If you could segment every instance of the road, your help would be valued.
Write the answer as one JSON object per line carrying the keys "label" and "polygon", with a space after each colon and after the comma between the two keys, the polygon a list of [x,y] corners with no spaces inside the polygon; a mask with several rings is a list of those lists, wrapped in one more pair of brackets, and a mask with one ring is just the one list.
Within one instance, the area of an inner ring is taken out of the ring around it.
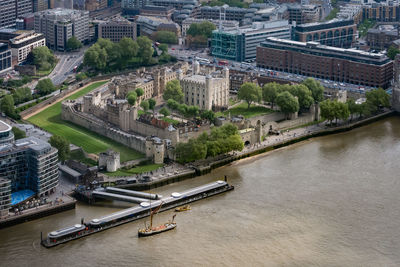
{"label": "road", "polygon": [[[273,77],[280,79],[286,80],[289,82],[301,82],[309,77],[307,76],[279,71],[270,70],[258,67],[257,67],[255,62],[249,63],[225,60],[228,61],[228,66],[230,70],[242,71],[255,74],[259,74],[260,76]],[[173,56],[177,57],[178,60],[181,60],[191,62],[194,57],[208,59],[210,63],[199,62],[203,64],[211,66],[217,66],[217,63],[213,62],[219,59],[216,59],[212,56],[208,55],[206,49],[200,50],[192,50],[184,49],[179,46],[173,46],[169,48],[169,53]],[[340,90],[345,90],[351,92],[363,94],[367,91],[373,90],[377,88],[367,86],[347,83],[334,81],[325,79],[313,78],[319,81],[324,87],[329,88]]]}
{"label": "road", "polygon": [[85,49],[81,49],[80,51],[76,52],[65,52],[63,53],[59,52],[55,52],[55,54],[59,60],[58,64],[56,66],[53,70],[48,77],[49,78],[50,78],[55,85],[57,85],[61,84],[67,79],[68,75],[72,73],[75,66],[79,66],[83,61],[83,57]]}

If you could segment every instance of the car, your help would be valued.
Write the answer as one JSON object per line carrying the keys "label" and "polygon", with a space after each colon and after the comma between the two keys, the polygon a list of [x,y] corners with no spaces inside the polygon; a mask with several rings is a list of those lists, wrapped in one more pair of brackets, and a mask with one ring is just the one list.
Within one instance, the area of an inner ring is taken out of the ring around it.
{"label": "car", "polygon": [[345,86],[344,83],[339,83],[340,86]]}

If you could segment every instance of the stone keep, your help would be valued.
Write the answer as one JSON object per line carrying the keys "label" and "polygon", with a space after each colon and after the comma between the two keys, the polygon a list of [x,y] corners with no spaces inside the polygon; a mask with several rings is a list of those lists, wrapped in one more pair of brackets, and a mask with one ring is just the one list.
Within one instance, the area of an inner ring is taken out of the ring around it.
{"label": "stone keep", "polygon": [[108,173],[109,172],[113,172],[117,171],[120,167],[120,153],[109,149],[105,152],[100,153],[99,156],[99,166],[100,168],[105,167]]}
{"label": "stone keep", "polygon": [[164,142],[160,139],[156,137],[148,137],[146,140],[146,157],[150,159],[152,159],[153,163],[157,164],[161,164],[164,162],[165,148]]}

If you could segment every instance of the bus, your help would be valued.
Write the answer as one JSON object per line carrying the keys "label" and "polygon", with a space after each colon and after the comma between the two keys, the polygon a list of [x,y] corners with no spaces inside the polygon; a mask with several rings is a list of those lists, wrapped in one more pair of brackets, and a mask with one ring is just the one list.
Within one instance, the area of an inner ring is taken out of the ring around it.
{"label": "bus", "polygon": [[200,63],[210,64],[210,60],[209,60],[205,58],[196,57],[195,59]]}
{"label": "bus", "polygon": [[219,66],[228,66],[229,64],[230,63],[226,60],[219,60],[218,63]]}

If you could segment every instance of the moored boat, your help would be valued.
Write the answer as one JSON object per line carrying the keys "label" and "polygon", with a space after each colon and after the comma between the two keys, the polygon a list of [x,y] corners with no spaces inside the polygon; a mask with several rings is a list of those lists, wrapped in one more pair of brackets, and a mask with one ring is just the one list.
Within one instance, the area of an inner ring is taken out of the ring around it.
{"label": "moored boat", "polygon": [[152,224],[153,216],[153,215],[157,214],[163,204],[163,202],[161,202],[161,203],[155,210],[151,211],[150,216],[150,225],[138,230],[138,235],[139,237],[143,237],[152,235],[167,231],[174,229],[177,225],[174,221],[176,214],[173,215],[172,219],[173,220],[163,224],[156,227],[153,227],[153,222]]}
{"label": "moored boat", "polygon": [[174,210],[177,212],[179,212],[191,210],[191,206],[189,205],[183,205],[185,206],[178,207]]}

